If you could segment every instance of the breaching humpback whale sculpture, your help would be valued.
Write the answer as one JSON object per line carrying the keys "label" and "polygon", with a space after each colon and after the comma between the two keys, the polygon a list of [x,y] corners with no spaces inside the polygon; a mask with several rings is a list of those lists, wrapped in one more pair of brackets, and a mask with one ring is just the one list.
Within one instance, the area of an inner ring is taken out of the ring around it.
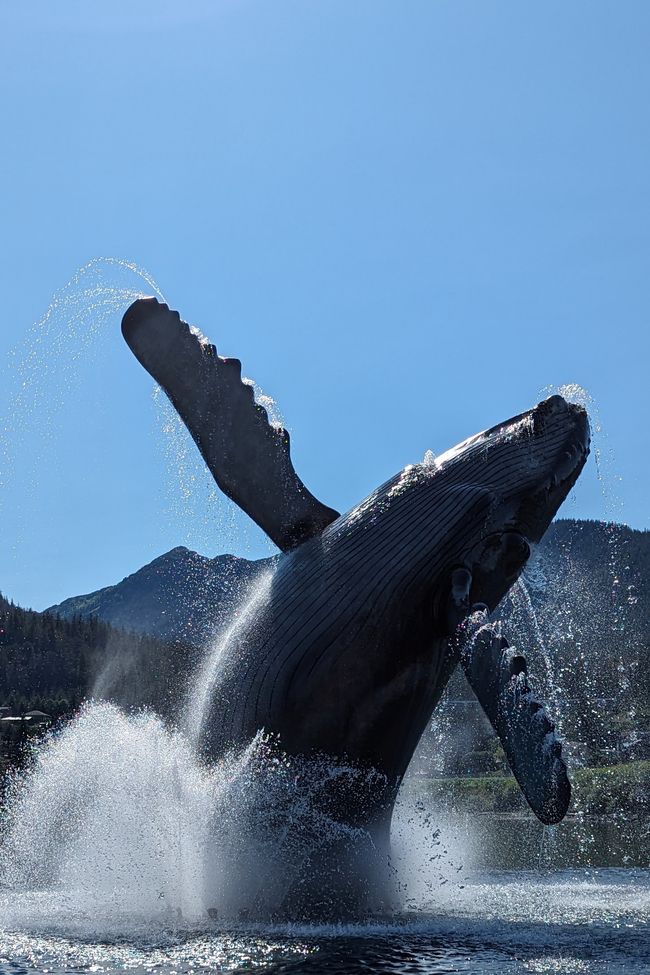
{"label": "breaching humpback whale sculpture", "polygon": [[219,356],[214,346],[165,305],[150,297],[135,302],[123,317],[122,332],[133,353],[164,390],[188,428],[219,487],[259,524],[282,551],[264,603],[228,646],[206,729],[206,749],[215,757],[249,742],[261,728],[278,736],[282,748],[295,755],[329,754],[381,772],[386,785],[372,809],[355,810],[355,796],[346,796],[349,819],[364,817],[377,834],[386,834],[399,783],[452,671],[459,662],[501,741],[510,764],[533,810],[544,823],[556,823],[566,813],[571,790],[552,723],[528,687],[525,663],[491,627],[480,625],[509,590],[581,471],[590,448],[586,411],[554,395],[529,411],[474,436],[431,462],[408,466],[344,516],[318,501],[304,486],[291,465],[288,432],[269,424],[265,409],[255,402],[252,385],[242,382],[240,361]]}

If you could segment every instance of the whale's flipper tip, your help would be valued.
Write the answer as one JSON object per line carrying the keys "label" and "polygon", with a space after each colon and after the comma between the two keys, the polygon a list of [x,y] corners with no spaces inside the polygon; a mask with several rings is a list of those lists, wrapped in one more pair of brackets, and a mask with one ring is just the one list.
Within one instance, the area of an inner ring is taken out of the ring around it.
{"label": "whale's flipper tip", "polygon": [[167,306],[160,303],[155,296],[144,296],[134,301],[128,308],[123,316],[121,326],[123,336],[128,342],[138,328],[159,308],[167,308]]}
{"label": "whale's flipper tip", "polygon": [[162,372],[162,376],[153,376],[164,386],[164,380],[178,364],[174,361],[179,355],[183,358],[188,355],[196,356],[195,341],[190,341],[190,329],[180,318],[179,313],[169,309],[168,305],[153,297],[139,298],[130,305],[122,318],[121,327],[122,334],[130,349],[146,369],[153,375]]}
{"label": "whale's flipper tip", "polygon": [[498,730],[508,762],[530,806],[540,821],[546,825],[557,825],[567,813],[571,799],[571,786],[565,762],[562,755],[562,742],[556,734],[555,727],[542,703],[536,699],[528,684],[525,670],[507,680],[500,694]]}
{"label": "whale's flipper tip", "polygon": [[461,658],[465,673],[484,710],[501,741],[508,763],[533,812],[544,825],[555,825],[565,817],[571,800],[571,786],[562,752],[562,745],[544,705],[534,695],[529,685],[525,658],[509,645],[490,623],[480,629]]}
{"label": "whale's flipper tip", "polygon": [[242,381],[240,360],[218,356],[216,349],[198,330],[182,321],[179,314],[153,297],[138,298],[127,310],[122,319],[122,334],[134,355],[166,393],[190,432],[216,481],[223,491],[254,519],[281,549],[287,550],[318,534],[338,516],[337,512],[318,501],[307,489],[295,472],[290,457],[289,436],[286,430],[270,425],[265,407],[255,402],[252,384]]}

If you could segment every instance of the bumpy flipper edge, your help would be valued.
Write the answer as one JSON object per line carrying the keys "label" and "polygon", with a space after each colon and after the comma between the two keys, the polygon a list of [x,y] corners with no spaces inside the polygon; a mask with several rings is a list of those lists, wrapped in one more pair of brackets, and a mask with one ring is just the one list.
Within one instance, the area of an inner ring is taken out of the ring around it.
{"label": "bumpy flipper edge", "polygon": [[241,380],[241,363],[237,359],[221,357],[199,332],[182,321],[177,313],[153,298],[136,299],[122,319],[122,333],[132,352],[165,392],[191,434],[218,486],[262,528],[282,551],[286,551],[319,534],[338,517],[338,512],[317,500],[307,489],[295,472],[290,456],[289,432],[269,424],[266,410],[255,401],[253,386]]}
{"label": "bumpy flipper edge", "polygon": [[561,742],[556,736],[555,727],[542,703],[535,697],[528,683],[526,661],[487,620],[487,606],[468,606],[472,575],[464,568],[453,573],[450,600],[450,618],[461,621],[456,636],[462,641],[460,661],[468,681],[501,742],[509,765],[525,797],[536,816],[546,825],[555,825],[564,818],[571,800],[571,785],[562,755]]}

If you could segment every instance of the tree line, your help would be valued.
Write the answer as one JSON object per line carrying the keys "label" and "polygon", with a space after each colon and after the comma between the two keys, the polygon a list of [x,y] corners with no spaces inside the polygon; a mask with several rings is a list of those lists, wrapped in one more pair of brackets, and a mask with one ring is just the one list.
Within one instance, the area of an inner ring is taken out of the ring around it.
{"label": "tree line", "polygon": [[185,680],[195,649],[180,642],[163,641],[145,634],[119,630],[95,617],[64,619],[57,615],[23,609],[0,594],[0,707],[8,707],[15,715],[36,708],[58,718],[73,711],[89,696],[108,697],[126,706],[147,705],[167,714],[171,710],[179,683]]}

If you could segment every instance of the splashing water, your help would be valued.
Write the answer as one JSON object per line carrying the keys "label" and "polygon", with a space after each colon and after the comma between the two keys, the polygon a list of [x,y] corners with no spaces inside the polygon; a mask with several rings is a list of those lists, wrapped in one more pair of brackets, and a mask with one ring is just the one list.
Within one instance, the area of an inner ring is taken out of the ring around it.
{"label": "splashing water", "polygon": [[[160,387],[156,386],[152,394],[167,472],[167,505],[173,516],[181,539],[188,545],[201,547],[204,551],[213,547],[215,536],[221,538],[221,548],[235,544],[227,539],[236,539],[236,546],[242,552],[250,550],[255,536],[257,550],[261,548],[270,555],[277,551],[273,543],[246,518],[237,506],[219,490],[184,423]],[[266,409],[272,426],[285,426],[277,404],[252,380],[242,380],[254,386],[254,400]]]}
{"label": "splashing water", "polygon": [[197,766],[185,741],[166,730],[158,718],[145,714],[129,718],[110,704],[88,705],[59,737],[53,737],[36,755],[34,769],[28,777],[17,777],[12,785],[1,865],[3,882],[15,887],[61,886],[71,899],[62,910],[106,917],[132,916],[136,925],[139,919],[178,910],[189,918],[202,914],[203,867],[201,854],[216,784],[206,771]]}
{"label": "splashing water", "polygon": [[[51,422],[52,414],[69,394],[70,385],[74,384],[76,364],[87,357],[96,340],[117,315],[123,313],[132,302],[152,293],[164,302],[164,296],[149,273],[131,262],[114,258],[96,258],[86,264],[56,293],[43,317],[32,326],[23,342],[10,354],[11,364],[18,378],[18,389],[13,399],[12,420],[19,423],[21,418],[37,414],[39,423]],[[55,377],[56,382],[44,383],[46,377]],[[142,290],[143,281],[148,290]]]}
{"label": "splashing water", "polygon": [[[621,635],[628,632],[628,610],[636,601],[636,588],[633,583],[624,586],[618,570],[626,562],[614,523],[623,521],[623,502],[617,487],[622,479],[616,470],[615,457],[602,423],[597,403],[588,391],[575,384],[558,388],[560,394],[584,407],[589,412],[593,434],[593,450],[603,506],[603,520],[608,523],[609,573],[611,589],[611,601],[609,609],[611,629],[620,642]],[[617,661],[622,684],[626,681],[625,675],[628,669],[628,662],[622,653]]]}
{"label": "splashing water", "polygon": [[[3,824],[0,860],[0,885],[26,890],[52,888],[62,892],[55,918],[41,916],[37,903],[28,918],[1,900],[3,924],[35,924],[40,930],[71,923],[87,934],[102,935],[139,931],[149,923],[197,922],[209,913],[223,920],[274,915],[300,877],[303,885],[321,878],[310,876],[310,865],[320,847],[344,838],[377,855],[366,829],[338,821],[320,800],[335,780],[349,776],[353,790],[372,789],[375,775],[329,759],[289,759],[261,732],[247,748],[215,765],[204,765],[183,733],[167,729],[157,716],[144,712],[129,716],[112,704],[90,702],[60,734],[51,736],[35,753],[29,774],[14,775],[7,798],[8,817]],[[458,887],[458,871],[468,860],[467,844],[457,825],[441,823],[427,802],[405,793],[398,802],[393,829],[395,847],[391,865],[394,881],[411,910],[432,898],[441,881]]]}
{"label": "splashing water", "polygon": [[[373,790],[376,773],[364,772],[342,762],[288,758],[261,732],[239,755],[230,755],[216,765],[204,765],[184,735],[166,728],[157,716],[143,712],[130,717],[109,703],[89,703],[58,736],[52,736],[35,754],[31,772],[14,776],[9,792],[0,858],[0,886],[30,890],[48,887],[62,892],[57,914],[62,922],[101,928],[92,933],[136,931],[149,923],[196,922],[209,914],[230,921],[251,915],[259,919],[282,912],[287,897],[323,879],[309,869],[320,848],[343,842],[354,845],[357,856],[376,854],[367,831],[336,819],[326,799],[332,786],[344,778],[355,792]],[[26,919],[0,898],[4,924],[27,923],[48,928],[53,918],[39,916],[38,909]]]}
{"label": "splashing water", "polygon": [[156,413],[160,445],[164,456],[167,475],[166,482],[166,505],[173,518],[180,540],[190,547],[200,547],[204,552],[212,548],[215,536],[225,539],[237,537],[245,548],[246,529],[237,507],[219,491],[185,425],[161,388],[157,386],[152,390],[152,399]]}
{"label": "splashing water", "polygon": [[[54,437],[56,416],[76,386],[80,364],[99,349],[98,340],[107,330],[107,326],[135,300],[152,293],[164,300],[162,293],[149,273],[131,262],[114,258],[96,258],[86,264],[56,293],[43,317],[33,325],[20,345],[10,353],[9,364],[14,390],[0,429],[0,502],[4,501],[3,490],[13,469],[14,446],[24,440],[28,432],[32,441],[37,430],[49,441]],[[35,475],[24,479],[26,486],[37,482]]]}
{"label": "splashing water", "polygon": [[512,605],[512,612],[521,614],[524,620],[524,627],[528,630],[537,649],[537,658],[543,662],[544,670],[542,677],[544,683],[546,699],[551,703],[553,712],[556,720],[561,721],[562,705],[559,695],[553,658],[548,649],[545,638],[542,632],[529,591],[527,587],[524,575],[517,580],[510,593],[510,598]]}
{"label": "splashing water", "polygon": [[274,571],[269,570],[256,579],[248,594],[243,595],[239,608],[234,614],[234,619],[221,634],[217,635],[204,657],[203,661],[191,685],[187,700],[185,724],[191,741],[197,746],[200,742],[201,737],[218,682],[223,674],[223,663],[226,658],[229,645],[236,640],[239,634],[254,617],[269,595]]}

